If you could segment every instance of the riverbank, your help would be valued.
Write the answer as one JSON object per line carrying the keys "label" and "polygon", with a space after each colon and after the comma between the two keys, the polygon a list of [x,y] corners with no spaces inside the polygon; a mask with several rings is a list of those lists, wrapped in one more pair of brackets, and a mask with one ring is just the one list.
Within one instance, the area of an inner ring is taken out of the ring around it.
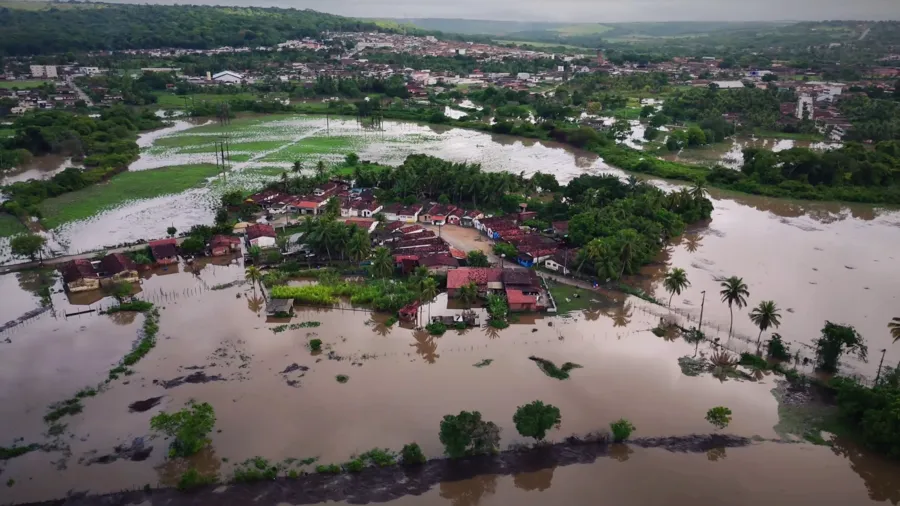
{"label": "riverbank", "polygon": [[[607,434],[601,433],[582,437],[573,436],[560,443],[537,445],[529,448],[505,450],[494,455],[477,456],[453,460],[444,458],[428,460],[424,465],[412,466],[395,465],[384,467],[368,467],[357,473],[327,473],[299,474],[295,477],[281,476],[275,479],[246,483],[231,483],[223,490],[216,483],[185,492],[172,488],[132,490],[103,495],[74,495],[66,499],[27,503],[31,506],[94,506],[118,504],[165,504],[171,506],[210,504],[242,506],[264,500],[264,504],[313,504],[337,501],[359,504],[388,502],[407,496],[419,496],[443,482],[453,482],[470,479],[482,475],[513,475],[579,464],[589,464],[603,458],[615,458],[629,447],[664,450],[681,453],[704,453],[714,450],[745,447],[765,441],[760,438],[749,438],[724,434],[696,435],[634,439],[624,443],[611,443]],[[770,440],[771,444],[788,443],[781,440]]]}

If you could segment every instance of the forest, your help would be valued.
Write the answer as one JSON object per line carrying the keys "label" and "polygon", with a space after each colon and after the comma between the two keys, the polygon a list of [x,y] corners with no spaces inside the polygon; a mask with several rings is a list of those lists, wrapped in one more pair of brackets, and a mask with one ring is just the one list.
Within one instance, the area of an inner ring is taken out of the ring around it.
{"label": "forest", "polygon": [[47,198],[80,189],[108,178],[125,169],[139,155],[139,148],[136,142],[138,132],[163,126],[161,120],[149,110],[138,111],[118,106],[103,111],[98,119],[63,111],[31,111],[15,121],[13,125],[14,135],[3,141],[3,150],[16,152],[25,151],[31,155],[61,154],[84,164],[86,169],[69,168],[47,180],[34,180],[14,183],[3,188],[9,199],[3,203],[3,210],[15,214],[36,213],[36,205]]}
{"label": "forest", "polygon": [[864,94],[858,94],[844,98],[839,102],[840,111],[852,122],[853,126],[847,133],[846,138],[850,140],[863,141],[870,140],[875,141],[900,140],[900,82],[898,82],[893,97],[877,98],[871,98]]}
{"label": "forest", "polygon": [[715,87],[707,88],[694,88],[678,91],[664,102],[662,114],[676,122],[696,122],[707,119],[718,118],[727,113],[740,114],[742,126],[749,128],[758,128],[766,130],[782,130],[778,121],[781,117],[780,104],[786,102],[797,102],[796,94],[791,90],[779,90],[774,85],[768,89],[752,88],[728,89],[723,90]]}
{"label": "forest", "polygon": [[[308,10],[244,7],[217,7],[182,5],[150,5],[86,4],[78,8],[35,10],[0,8],[0,24],[3,28],[3,36],[0,40],[0,55],[19,56],[89,51],[158,48],[166,47],[204,49],[226,46],[237,47],[271,45],[293,39],[317,36],[326,31],[390,31],[370,22]],[[418,35],[437,34],[424,31]]]}

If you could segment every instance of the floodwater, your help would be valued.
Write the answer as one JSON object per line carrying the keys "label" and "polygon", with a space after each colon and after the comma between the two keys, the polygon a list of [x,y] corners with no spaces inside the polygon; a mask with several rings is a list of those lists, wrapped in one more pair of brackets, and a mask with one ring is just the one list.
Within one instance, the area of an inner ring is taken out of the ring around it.
{"label": "floodwater", "polygon": [[[66,430],[49,451],[34,452],[2,463],[4,480],[13,479],[16,485],[4,491],[5,500],[19,502],[61,497],[70,490],[100,493],[150,484],[172,485],[189,465],[228,477],[236,463],[259,454],[272,461],[318,456],[320,463],[338,463],[375,446],[395,449],[416,440],[430,457],[442,454],[437,430],[443,414],[475,409],[501,427],[501,446],[524,442],[510,420],[517,406],[539,398],[561,408],[562,426],[548,435],[551,441],[606,428],[609,422],[625,416],[637,426],[636,436],[664,436],[711,432],[703,414],[712,406],[728,405],[735,414],[728,433],[774,439],[778,418],[773,375],[758,382],[683,376],[676,360],[679,356],[711,353],[709,348],[655,337],[649,330],[657,324],[662,309],[630,296],[610,300],[597,293],[592,309],[564,317],[523,317],[507,329],[450,330],[441,338],[398,325],[385,327],[384,316],[353,309],[299,308],[293,320],[267,320],[261,312],[266,302],[248,285],[211,289],[243,278],[241,265],[221,261],[149,274],[143,282],[142,296],[162,308],[158,345],[134,368],[135,374],[114,381],[98,396],[84,400],[84,413],[62,419]],[[798,484],[791,497],[814,497],[809,474],[832,485],[847,484],[837,496],[820,489],[824,497],[865,500],[864,482],[852,469],[896,497],[898,484],[885,478],[900,468],[854,451],[848,460],[809,445],[763,444],[704,455],[681,455],[630,447],[592,465],[550,469],[498,480],[480,499],[510,504],[520,493],[561,490],[588,502],[599,490],[593,477],[623,484],[608,497],[625,497],[631,490],[621,472],[652,473],[671,494],[711,494],[729,484],[758,484],[760,498],[782,491],[788,477]],[[63,316],[76,310],[109,306],[109,298],[82,307],[64,294],[54,294],[54,310],[0,336],[0,377],[0,416],[4,421],[4,446],[16,438],[43,443],[45,407],[105,378],[107,370],[132,348],[143,316],[126,314]],[[154,449],[146,461],[109,460],[115,446],[149,435],[149,418],[163,410],[177,410],[192,398],[214,405],[217,420],[211,448],[188,460],[167,461],[163,438],[144,439]],[[493,479],[483,476],[470,481],[439,485],[424,500],[450,499],[452,504],[465,504]],[[568,360],[582,365],[565,382],[545,376],[528,357],[534,355],[562,364]],[[697,492],[689,481],[720,473],[730,480],[710,480],[721,488]],[[166,387],[161,382],[199,373],[214,380]],[[129,403],[162,396],[160,404],[143,412],[130,412]],[[440,295],[422,315],[448,314],[446,295]],[[275,325],[318,320],[322,326],[274,332]],[[635,505],[661,498],[661,490],[634,495]],[[324,340],[324,352],[312,355],[306,345],[312,337]],[[339,373],[350,377],[345,385],[334,380]],[[767,475],[788,475],[770,485]],[[473,367],[483,359],[494,359],[488,367]]]}
{"label": "floodwater", "polygon": [[684,149],[680,151],[663,155],[662,158],[671,161],[710,166],[715,165],[720,165],[737,170],[743,165],[743,150],[749,148],[757,148],[766,149],[776,152],[787,150],[793,148],[806,148],[818,151],[836,149],[842,146],[842,143],[826,142],[799,141],[788,139],[778,139],[766,137],[744,136],[738,136],[721,143],[699,148]]}
{"label": "floodwater", "polygon": [[69,167],[82,167],[77,163],[73,163],[71,158],[58,155],[46,155],[35,157],[30,163],[2,173],[2,177],[0,177],[0,186],[7,185],[17,182],[22,182],[34,179],[39,180],[48,179]]}

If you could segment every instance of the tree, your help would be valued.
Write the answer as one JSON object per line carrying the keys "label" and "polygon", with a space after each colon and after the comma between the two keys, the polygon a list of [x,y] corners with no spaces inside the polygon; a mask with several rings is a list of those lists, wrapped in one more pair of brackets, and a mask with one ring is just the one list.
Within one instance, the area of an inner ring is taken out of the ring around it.
{"label": "tree", "polygon": [[[420,286],[420,295],[423,302],[429,302],[433,300],[438,294],[438,289],[437,282],[434,278],[429,276],[423,279]],[[429,320],[430,318],[430,307],[429,309]]]}
{"label": "tree", "polygon": [[345,162],[344,160],[345,165],[352,167],[356,166],[359,162],[359,156],[355,153],[350,153],[345,156]]}
{"label": "tree", "polygon": [[503,242],[495,243],[493,250],[496,255],[502,257],[505,255],[505,258],[516,258],[518,255],[518,251],[515,246],[511,244]]}
{"label": "tree", "polygon": [[729,336],[732,336],[733,322],[733,306],[737,306],[739,310],[746,306],[747,302],[746,298],[749,294],[748,288],[741,278],[736,276],[732,276],[721,281],[719,285],[723,288],[720,292],[722,301],[728,304],[730,312],[730,317]]}
{"label": "tree", "polygon": [[900,317],[894,317],[888,324],[888,328],[890,329],[890,333],[894,343],[900,340]]}
{"label": "tree", "polygon": [[751,320],[760,330],[757,342],[757,353],[759,349],[762,332],[772,327],[776,328],[780,326],[780,313],[774,301],[762,301],[759,305],[752,310],[749,316]]}
{"label": "tree", "polygon": [[666,275],[663,283],[665,288],[670,294],[669,307],[671,307],[671,302],[673,297],[676,293],[680,295],[684,289],[691,285],[690,281],[688,281],[686,273],[682,268],[672,268]]}
{"label": "tree", "polygon": [[261,273],[259,269],[255,266],[251,266],[246,268],[245,275],[245,280],[250,281],[254,291],[254,297],[256,293],[256,285],[261,278]]}
{"label": "tree", "polygon": [[732,411],[728,408],[723,406],[720,406],[709,409],[705,417],[706,420],[717,428],[722,429],[726,427],[732,420]]}
{"label": "tree", "polygon": [[472,250],[467,253],[467,263],[469,267],[487,267],[490,265],[486,256],[485,253],[479,250]]}
{"label": "tree", "polygon": [[26,234],[14,236],[10,242],[10,251],[14,256],[23,257],[28,257],[32,262],[41,253],[46,243],[46,239],[42,236],[34,234]]}
{"label": "tree", "polygon": [[623,418],[609,424],[613,435],[614,442],[621,442],[626,440],[636,428],[629,420]]}
{"label": "tree", "polygon": [[248,251],[248,255],[250,256],[254,263],[258,263],[261,257],[262,251],[258,246],[251,246]]}
{"label": "tree", "polygon": [[371,252],[371,242],[368,235],[364,230],[356,229],[351,236],[347,244],[347,252],[350,259],[357,263],[368,257]]}
{"label": "tree", "polygon": [[120,305],[126,298],[131,296],[132,292],[132,285],[127,282],[121,281],[113,284],[111,291],[111,293]]}
{"label": "tree", "polygon": [[169,457],[186,457],[196,453],[212,441],[207,437],[214,427],[216,419],[214,411],[211,405],[207,403],[198,404],[191,400],[184,409],[171,414],[164,412],[160,413],[152,418],[150,423],[151,429],[163,433],[169,437],[174,438],[170,446]]}
{"label": "tree", "polygon": [[462,285],[459,290],[458,295],[464,305],[469,306],[477,300],[478,296],[478,288],[475,282],[469,282],[469,283]]}
{"label": "tree", "polygon": [[462,411],[457,415],[445,415],[440,424],[439,438],[445,449],[445,453],[451,458],[460,458],[466,456],[492,453],[497,450],[500,438],[500,428],[492,422],[482,420],[481,412],[475,411]]}
{"label": "tree", "polygon": [[303,169],[302,162],[299,160],[295,160],[292,165],[292,171],[296,174],[297,174],[301,173]]}
{"label": "tree", "polygon": [[189,236],[181,243],[180,247],[181,251],[187,254],[191,255],[195,255],[203,252],[206,246],[206,245],[202,238],[195,236]]}
{"label": "tree", "polygon": [[326,167],[323,161],[319,160],[316,165],[316,174],[317,178],[321,179],[325,177],[326,173]]}
{"label": "tree", "polygon": [[394,263],[390,251],[384,247],[380,247],[375,250],[371,266],[372,274],[376,277],[384,279],[390,276],[394,270]]}
{"label": "tree", "polygon": [[841,356],[848,353],[854,355],[862,361],[866,363],[868,350],[864,339],[852,326],[835,324],[827,320],[821,332],[821,337],[815,341],[817,368],[826,372],[833,373],[837,371]]}
{"label": "tree", "polygon": [[640,118],[644,119],[652,115],[655,111],[655,107],[651,105],[647,105],[643,107],[642,108],[640,112]]}
{"label": "tree", "polygon": [[554,427],[559,428],[561,421],[560,409],[550,404],[544,404],[542,401],[538,400],[531,403],[518,407],[513,417],[513,421],[519,434],[525,437],[530,437],[540,441],[544,439],[547,431]]}
{"label": "tree", "polygon": [[336,197],[331,197],[326,203],[325,209],[325,213],[326,217],[337,218],[341,213],[341,205],[340,200]]}
{"label": "tree", "polygon": [[173,237],[177,233],[177,229],[173,226],[169,226],[167,229],[167,233],[169,237]]}

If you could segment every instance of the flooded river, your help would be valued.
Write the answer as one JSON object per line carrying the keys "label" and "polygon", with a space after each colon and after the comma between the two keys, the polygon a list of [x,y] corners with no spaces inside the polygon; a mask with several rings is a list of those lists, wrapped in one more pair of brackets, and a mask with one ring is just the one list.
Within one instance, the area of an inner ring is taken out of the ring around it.
{"label": "flooded river", "polygon": [[[106,378],[106,371],[135,344],[143,315],[67,315],[112,304],[99,294],[74,297],[53,293],[52,310],[0,334],[0,419],[5,420],[1,444],[55,441],[52,447],[0,463],[2,481],[15,481],[0,494],[1,503],[43,500],[82,490],[101,493],[148,484],[172,485],[189,464],[228,478],[235,463],[259,454],[274,462],[289,458],[319,457],[318,463],[339,463],[375,446],[394,448],[416,440],[430,458],[442,454],[437,427],[444,414],[476,409],[501,427],[501,446],[522,442],[511,420],[516,407],[539,398],[561,408],[563,424],[547,436],[553,441],[603,428],[622,416],[636,424],[638,438],[712,432],[703,415],[712,406],[725,405],[735,413],[729,434],[779,438],[775,376],[756,382],[684,376],[677,362],[678,357],[711,354],[711,349],[656,337],[650,331],[666,310],[633,297],[597,295],[591,309],[565,317],[524,318],[507,329],[450,330],[442,337],[383,323],[386,317],[354,309],[300,309],[291,323],[318,321],[322,326],[273,332],[283,321],[267,321],[262,311],[266,302],[247,285],[212,289],[244,278],[243,266],[225,260],[150,272],[143,277],[141,296],[162,308],[158,344],[134,369],[136,374],[115,381],[99,396],[85,400],[83,413],[62,419],[66,425],[62,437],[44,437],[46,407]],[[897,312],[900,289],[900,213],[873,207],[774,200],[713,191],[713,221],[689,231],[631,283],[667,300],[660,279],[669,266],[686,268],[692,286],[672,303],[676,310],[697,319],[705,290],[704,330],[726,341],[730,311],[718,300],[718,277],[740,275],[750,287],[750,306],[771,298],[782,308],[781,334],[805,351],[826,320],[856,325],[873,351],[888,348],[887,363],[900,361],[900,351],[891,349],[886,324]],[[767,442],[703,454],[680,454],[658,449],[625,448],[593,463],[552,468],[511,476],[487,476],[440,484],[421,496],[397,499],[396,503],[467,505],[557,503],[571,504],[774,503],[851,505],[900,500],[899,467],[834,439],[832,448]],[[285,147],[268,145],[242,162],[227,184],[262,184],[239,175],[285,165],[313,137],[354,137],[334,149],[359,151],[361,158],[399,164],[409,153],[422,152],[459,161],[479,162],[488,171],[551,172],[564,182],[584,173],[625,175],[593,155],[554,144],[456,129],[387,121],[384,132],[359,131],[354,121],[280,118]],[[171,223],[180,229],[212,220],[213,201],[222,188],[214,184],[179,195],[140,201],[55,231],[74,250],[162,235]],[[143,461],[110,458],[115,447],[149,435],[149,418],[163,410],[177,410],[192,398],[213,404],[217,417],[212,447],[189,461],[167,461],[163,438],[147,439],[154,451]],[[9,275],[1,276],[0,324],[41,306],[35,280]],[[548,378],[528,359],[532,354],[560,364],[569,360],[583,365],[566,382]],[[142,164],[166,162],[158,140],[195,133],[190,128],[159,135],[146,149]],[[734,313],[736,335],[757,338],[746,308]],[[130,403],[160,397],[159,404],[143,411],[129,410]],[[306,347],[312,337],[324,340],[325,352],[313,356]],[[846,363],[850,370],[873,375],[876,364]],[[203,161],[211,153],[173,154],[178,160]],[[442,294],[431,307],[432,315],[448,311]],[[170,382],[200,372],[208,382]],[[339,373],[350,377],[345,385],[334,380]],[[488,367],[473,367],[486,358],[494,360]],[[643,486],[650,475],[656,486]]]}

